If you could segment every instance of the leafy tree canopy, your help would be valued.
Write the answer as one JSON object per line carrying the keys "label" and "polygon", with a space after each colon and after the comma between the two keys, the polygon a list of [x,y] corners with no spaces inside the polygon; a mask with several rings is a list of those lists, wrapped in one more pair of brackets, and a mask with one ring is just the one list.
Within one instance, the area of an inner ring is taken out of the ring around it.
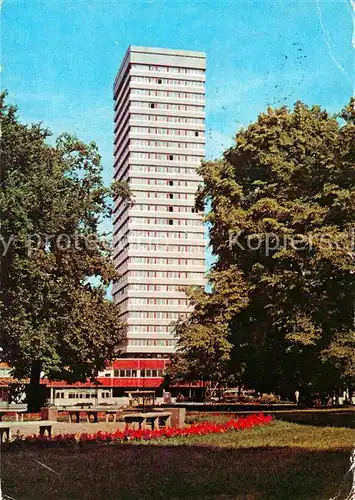
{"label": "leafy tree canopy", "polygon": [[255,122],[237,134],[235,146],[225,152],[222,159],[203,162],[200,171],[204,181],[198,192],[196,203],[199,210],[208,209],[206,219],[209,224],[212,251],[216,257],[211,276],[211,293],[200,292],[195,311],[189,319],[179,326],[179,361],[185,360],[185,373],[204,349],[201,344],[195,356],[195,341],[189,339],[189,333],[196,323],[209,330],[205,343],[205,358],[210,344],[217,345],[223,340],[225,349],[220,359],[227,374],[237,374],[240,382],[256,389],[287,394],[299,387],[309,390],[326,390],[339,387],[343,381],[355,381],[355,337],[354,316],[355,294],[355,129],[354,98],[347,107],[337,116],[332,116],[318,106],[309,107],[298,101],[291,112],[286,106],[278,109],[268,108]]}
{"label": "leafy tree canopy", "polygon": [[76,381],[95,376],[107,361],[117,356],[125,334],[125,325],[120,322],[117,308],[106,297],[106,287],[116,276],[106,235],[100,233],[99,226],[104,218],[110,216],[110,198],[120,190],[118,186],[105,187],[102,180],[102,168],[99,154],[95,143],[85,144],[73,136],[63,133],[52,147],[47,141],[50,132],[38,124],[24,125],[18,120],[16,108],[5,103],[5,94],[1,95],[1,191],[0,195],[1,237],[0,344],[3,350],[1,355],[13,368],[15,377],[31,377],[32,386],[38,388],[40,371],[44,371],[49,378]]}

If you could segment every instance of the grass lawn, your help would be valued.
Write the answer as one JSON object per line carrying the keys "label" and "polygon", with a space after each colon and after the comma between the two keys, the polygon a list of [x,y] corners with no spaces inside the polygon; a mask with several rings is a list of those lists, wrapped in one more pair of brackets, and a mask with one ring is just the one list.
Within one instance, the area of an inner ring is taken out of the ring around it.
{"label": "grass lawn", "polygon": [[[349,428],[312,426],[278,421],[266,426],[243,431],[234,431],[218,435],[185,437],[139,444],[97,447],[89,446],[83,450],[69,448],[2,452],[2,474],[3,494],[18,500],[76,500],[164,499],[237,500],[270,499],[290,500],[294,499],[327,500],[339,494],[338,500],[345,499],[352,481],[349,475],[343,479],[349,467],[349,456],[355,440],[355,431]],[[38,461],[56,471],[52,472],[38,463]]]}
{"label": "grass lawn", "polygon": [[[272,412],[266,412],[273,415],[275,419],[289,422],[323,426],[349,427],[355,429],[355,409],[351,407],[349,408],[326,408],[318,409],[314,408],[307,410],[303,409],[289,410],[279,410]],[[236,412],[212,412],[208,413],[203,411],[199,412],[188,412],[187,420],[189,423],[210,420],[214,420],[230,418],[236,418],[239,416],[245,416],[253,412],[250,411]]]}

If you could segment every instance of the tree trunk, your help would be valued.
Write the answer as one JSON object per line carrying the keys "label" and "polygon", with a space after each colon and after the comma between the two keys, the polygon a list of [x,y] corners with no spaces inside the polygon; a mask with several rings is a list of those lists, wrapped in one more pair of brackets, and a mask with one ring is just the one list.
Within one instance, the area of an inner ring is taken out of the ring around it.
{"label": "tree trunk", "polygon": [[44,403],[44,391],[43,391],[40,383],[41,365],[40,361],[33,361],[31,368],[30,384],[27,389],[27,399],[26,397],[27,404],[27,408],[29,412],[39,412]]}

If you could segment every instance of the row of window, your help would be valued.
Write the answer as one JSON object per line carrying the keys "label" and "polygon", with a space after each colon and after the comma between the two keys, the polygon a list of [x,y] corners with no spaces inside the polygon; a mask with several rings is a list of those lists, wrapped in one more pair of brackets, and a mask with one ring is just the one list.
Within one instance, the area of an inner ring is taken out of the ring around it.
{"label": "row of window", "polygon": [[147,101],[136,101],[132,100],[130,104],[131,108],[153,109],[162,110],[185,111],[189,111],[193,112],[202,113],[205,111],[205,106],[201,105],[177,103],[154,103]]}
{"label": "row of window", "polygon": [[[158,110],[170,111],[174,112],[173,115],[177,112],[179,116],[180,112],[205,113],[205,107],[199,103],[194,104],[178,103],[150,102],[148,101],[134,100],[134,96],[130,96],[129,107],[122,109],[115,109],[116,113],[114,119],[116,124],[115,129],[115,134],[124,122],[126,123],[130,113],[131,120],[157,122],[180,123],[195,124],[204,125],[204,118],[200,117],[169,116],[165,115],[165,116],[153,113],[151,110]],[[150,110],[149,114],[139,114],[135,111],[142,110],[147,110]]]}
{"label": "row of window", "polygon": [[[202,265],[204,261],[204,256],[205,246],[199,246],[165,245],[154,244],[140,243],[130,243],[130,250],[155,252],[162,252],[166,253],[172,252],[181,254],[192,253],[201,254],[202,258],[198,259],[186,259],[182,258],[176,259],[171,259],[168,257],[164,258],[168,261],[174,261],[179,260],[180,263],[185,262],[199,262],[202,264],[194,264],[197,265]],[[128,247],[126,249],[117,254],[116,257],[122,259],[128,256]],[[144,258],[146,257],[132,257],[132,259],[137,259]],[[148,258],[150,259],[157,260],[153,256]]]}
{"label": "row of window", "polygon": [[140,278],[168,278],[175,279],[179,278],[184,279],[190,278],[191,279],[198,279],[203,277],[203,273],[199,273],[182,271],[154,271],[138,270],[130,271],[130,276]]}
{"label": "row of window", "polygon": [[184,193],[174,193],[156,192],[146,191],[144,194],[146,198],[153,199],[166,199],[185,200],[189,200],[191,201],[195,199],[195,195],[194,194]]}
{"label": "row of window", "polygon": [[181,288],[177,285],[173,285],[151,284],[141,284],[135,283],[137,284],[133,284],[127,285],[121,289],[120,290],[120,294],[122,293],[123,294],[131,291],[136,292],[134,291],[153,292],[179,292]]}
{"label": "row of window", "polygon": [[185,240],[190,238],[195,239],[204,239],[202,234],[199,235],[194,232],[176,231],[158,231],[148,230],[150,231],[142,230],[132,230],[131,235],[138,238],[147,239],[153,238],[156,239],[183,239]]}
{"label": "row of window", "polygon": [[190,239],[198,240],[196,239],[204,240],[204,236],[203,233],[196,234],[196,232],[180,231],[170,231],[136,230],[129,230],[125,227],[115,233],[115,242],[114,246],[116,247],[120,245],[126,244],[128,232],[134,238],[136,238],[142,241],[150,240],[150,242],[155,243],[151,240],[169,240],[173,239],[186,240]]}
{"label": "row of window", "polygon": [[[159,192],[156,192],[146,191],[142,194],[144,194],[144,199],[148,198],[151,199],[168,199],[173,200],[171,199],[180,200],[185,200],[194,201],[195,199],[195,194],[183,193]],[[139,201],[139,192],[137,192],[136,194],[135,192],[136,200]]]}
{"label": "row of window", "polygon": [[187,226],[192,227],[198,227],[202,225],[201,220],[189,219],[170,219],[166,218],[144,217],[133,217],[129,219],[129,220],[132,225],[148,224],[153,225]]}
{"label": "row of window", "polygon": [[152,270],[130,270],[128,268],[126,263],[119,266],[118,269],[122,276],[118,280],[119,284],[126,276],[127,271],[129,271],[129,278],[137,278],[138,280],[149,279],[179,279],[198,280],[204,278],[204,272],[184,271],[172,271],[158,270],[160,271]]}
{"label": "row of window", "polygon": [[178,252],[183,253],[187,252],[192,253],[203,253],[204,255],[205,247],[203,246],[179,245],[163,245],[152,243],[153,244],[145,243],[132,243],[129,247],[134,250],[157,252]]}
{"label": "row of window", "polygon": [[[144,148],[144,149],[152,147],[156,148],[173,149],[183,149],[198,150],[202,153],[204,149],[204,144],[202,143],[177,142],[173,141],[161,141],[157,140],[137,139],[133,138],[128,142],[124,145],[123,151],[121,142],[115,151],[115,156],[121,157],[126,154],[128,146],[138,146]],[[167,158],[164,154],[162,159],[168,159],[169,161],[173,160],[177,161],[176,156],[171,154]],[[147,158],[152,158],[152,156],[148,154]]]}
{"label": "row of window", "polygon": [[[170,218],[154,217],[139,217],[136,216],[127,218],[131,226],[142,225],[167,226],[166,225],[172,226],[187,227],[203,227],[202,221],[198,219],[182,219],[178,218],[174,219]],[[118,231],[113,234],[118,234]],[[126,224],[121,224],[122,226]]]}
{"label": "row of window", "polygon": [[[114,290],[118,287],[114,284],[113,291],[113,295],[117,296],[121,296],[126,294],[130,292],[174,292],[181,292],[181,287],[178,285],[163,285],[152,283],[149,284],[145,283],[132,283],[121,288],[117,291]],[[119,285],[119,280],[117,282]]]}
{"label": "row of window", "polygon": [[[203,158],[200,153],[197,155],[192,155],[172,154],[166,153],[144,152],[129,152],[127,146],[123,151],[117,152],[115,154],[116,161],[114,167],[117,169],[120,159],[127,156],[129,160],[139,160],[143,159],[148,160],[170,161],[181,162],[188,162],[192,165],[198,166]],[[122,172],[122,166],[118,169]],[[126,180],[125,178],[120,180]]]}
{"label": "row of window", "polygon": [[130,325],[128,328],[128,332],[137,333],[170,333],[174,330],[174,326],[170,325]]}
{"label": "row of window", "polygon": [[130,184],[135,185],[150,185],[171,186],[188,187],[196,189],[198,188],[199,182],[194,181],[182,180],[169,180],[165,179],[147,178],[143,178],[133,177],[129,179]]}
{"label": "row of window", "polygon": [[169,285],[151,284],[135,283],[137,284],[132,284],[124,286],[120,290],[116,292],[114,287],[113,295],[117,296],[121,296],[129,292],[134,292],[138,291],[147,292],[181,292],[180,287],[176,285]]}
{"label": "row of window", "polygon": [[184,74],[202,75],[206,72],[203,69],[189,68],[174,67],[170,66],[155,65],[151,65],[132,63],[130,68],[136,69],[140,71],[151,71],[164,72]]}
{"label": "row of window", "polygon": [[131,165],[130,171],[135,172],[140,172],[163,173],[171,174],[188,175],[196,175],[197,172],[196,167],[192,168],[186,167],[175,167],[147,165]]}
{"label": "row of window", "polygon": [[128,262],[135,264],[151,264],[172,265],[201,266],[204,264],[204,260],[200,259],[178,258],[154,257],[129,257]]}
{"label": "row of window", "polygon": [[202,267],[204,264],[204,259],[171,259],[164,257],[130,257],[123,261],[124,255],[121,255],[121,263],[116,265],[120,267],[120,272],[124,272],[128,268],[128,264],[146,264],[154,266],[158,265],[161,266],[197,266]]}
{"label": "row of window", "polygon": [[[138,212],[153,212],[186,213],[190,214],[193,213],[197,213],[196,208],[189,206],[172,206],[158,205],[138,204],[134,204],[131,209]],[[124,210],[126,211],[127,205],[120,205],[121,210],[116,210],[115,213],[117,212],[117,218],[120,219]],[[120,222],[119,220],[116,222]]]}
{"label": "row of window", "polygon": [[141,139],[131,139],[129,144],[135,146],[150,147],[169,148],[184,149],[195,149],[204,150],[204,143],[191,143],[185,142],[165,141],[153,140]]}
{"label": "row of window", "polygon": [[[166,219],[162,217],[130,217],[129,220],[130,224],[133,226],[144,224],[163,226],[184,226],[197,227],[202,226],[202,221],[194,219]],[[190,207],[175,207],[175,213],[196,213],[195,209]],[[163,207],[158,206],[158,210],[163,211]],[[174,210],[168,210],[169,213],[174,213]],[[167,208],[173,208],[172,206]],[[182,210],[177,210],[180,208]],[[146,206],[149,207],[149,205]]]}
{"label": "row of window", "polygon": [[184,99],[200,101],[204,101],[205,97],[202,93],[183,92],[164,90],[140,89],[133,88],[131,91],[131,95],[141,96],[160,97],[165,97],[171,99]]}
{"label": "row of window", "polygon": [[137,339],[129,339],[127,343],[131,346],[143,346],[147,347],[147,346],[168,347],[172,347],[176,345],[176,341],[172,339],[150,339],[141,338]]}
{"label": "row of window", "polygon": [[144,264],[166,266],[204,266],[204,259],[199,259],[167,258],[163,257],[159,258],[151,257],[130,257],[123,261],[124,255],[120,257],[121,263],[116,265],[118,265],[120,269],[120,272],[124,272],[128,267],[129,264]]}
{"label": "row of window", "polygon": [[171,161],[175,161],[188,162],[192,164],[199,164],[203,157],[204,156],[197,156],[177,154],[156,153],[152,152],[148,153],[149,152],[130,152],[130,158],[135,159],[143,159]]}
{"label": "row of window", "polygon": [[151,284],[143,283],[135,283],[127,284],[121,287],[118,292],[115,291],[122,282],[126,281],[126,277],[118,278],[114,286],[113,291],[113,295],[118,296],[132,291],[135,292],[139,291],[140,292],[181,292],[181,285]]}
{"label": "row of window", "polygon": [[159,298],[137,297],[133,297],[128,299],[128,305],[149,305],[172,306],[181,306],[185,307],[189,305],[189,299],[165,298]]}
{"label": "row of window", "polygon": [[186,315],[184,313],[174,312],[148,311],[131,311],[125,313],[120,316],[123,321],[127,321],[129,319],[163,319],[176,320],[180,317],[185,317]]}
{"label": "row of window", "polygon": [[159,377],[163,377],[164,373],[163,374],[163,370],[148,370],[150,369],[143,370],[121,369],[119,370],[114,370],[114,377],[127,378],[134,378],[139,376],[144,377],[153,377],[151,378]]}
{"label": "row of window", "polygon": [[[70,392],[66,395],[68,399],[84,399],[97,398],[96,394],[92,392],[91,393],[87,392],[84,393],[80,392],[72,393],[74,392]],[[55,398],[58,399],[64,399],[65,397],[65,392],[63,391],[59,391],[55,392]],[[98,395],[102,398],[108,398],[110,397],[110,393],[108,392],[102,392]]]}
{"label": "row of window", "polygon": [[146,134],[163,135],[168,135],[188,137],[203,137],[204,135],[203,131],[190,130],[184,129],[162,128],[151,127],[147,127],[131,126],[130,131],[134,133]]}
{"label": "row of window", "polygon": [[136,83],[160,84],[166,85],[190,87],[204,87],[204,81],[195,80],[175,79],[170,78],[150,77],[137,76],[133,75],[131,78],[131,82]]}
{"label": "row of window", "polygon": [[[203,124],[205,119],[201,118],[197,118],[176,116],[171,116],[139,114],[131,113],[131,119],[137,121],[146,121],[174,123],[191,124]],[[148,103],[141,103],[134,100],[131,104],[132,107],[150,107],[148,106],[143,106],[140,104],[150,104]]]}
{"label": "row of window", "polygon": [[140,211],[159,212],[165,212],[186,213],[196,213],[196,209],[194,207],[186,206],[174,206],[176,207],[171,206],[155,205],[135,204],[134,206],[134,210]]}

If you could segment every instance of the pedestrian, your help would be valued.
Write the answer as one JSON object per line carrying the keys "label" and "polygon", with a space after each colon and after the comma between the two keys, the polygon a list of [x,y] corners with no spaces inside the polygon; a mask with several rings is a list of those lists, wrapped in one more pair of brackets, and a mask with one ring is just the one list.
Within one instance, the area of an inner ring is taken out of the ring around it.
{"label": "pedestrian", "polygon": [[296,404],[298,405],[299,401],[299,397],[300,393],[298,389],[297,389],[294,394]]}

